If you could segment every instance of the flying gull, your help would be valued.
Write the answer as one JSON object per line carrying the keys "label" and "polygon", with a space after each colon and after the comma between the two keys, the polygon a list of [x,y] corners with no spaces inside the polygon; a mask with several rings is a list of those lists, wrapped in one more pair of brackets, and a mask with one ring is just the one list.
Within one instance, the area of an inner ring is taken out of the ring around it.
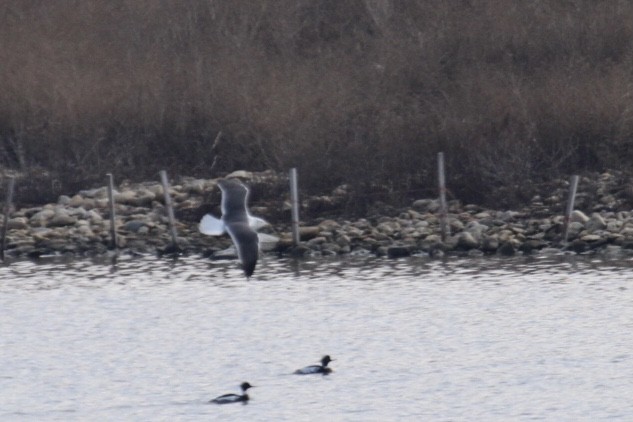
{"label": "flying gull", "polygon": [[199,225],[200,232],[207,235],[221,235],[228,232],[234,244],[245,275],[249,277],[253,274],[257,262],[259,250],[259,237],[256,230],[268,224],[267,222],[249,214],[247,207],[248,188],[237,179],[220,179],[218,185],[223,193],[221,203],[222,215],[221,220],[207,213],[203,218]]}

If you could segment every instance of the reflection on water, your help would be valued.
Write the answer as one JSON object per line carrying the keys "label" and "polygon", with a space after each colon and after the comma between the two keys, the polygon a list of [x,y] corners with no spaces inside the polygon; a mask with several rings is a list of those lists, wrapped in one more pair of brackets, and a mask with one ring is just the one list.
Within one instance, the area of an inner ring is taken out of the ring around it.
{"label": "reflection on water", "polygon": [[[11,263],[0,268],[0,420],[197,420],[202,419],[273,420],[514,420],[529,419],[566,420],[633,419],[633,359],[632,260],[607,261],[574,256],[499,259],[487,258],[432,260],[420,257],[401,260],[362,258],[289,260],[265,257],[252,280],[246,280],[234,261],[210,261],[191,256],[177,259],[121,258],[115,261],[61,260]],[[214,406],[206,403],[211,397],[237,390],[242,380],[254,384],[249,406]],[[324,353],[332,355],[334,373],[326,377],[292,376],[293,369],[316,363]]]}

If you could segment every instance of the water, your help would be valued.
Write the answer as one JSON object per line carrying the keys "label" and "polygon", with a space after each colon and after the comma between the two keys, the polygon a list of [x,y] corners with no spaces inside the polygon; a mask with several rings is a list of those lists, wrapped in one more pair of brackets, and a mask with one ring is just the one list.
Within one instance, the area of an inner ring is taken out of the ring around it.
{"label": "water", "polygon": [[[84,261],[16,262],[0,268],[0,421],[108,420],[157,421],[235,420],[276,421],[352,421],[431,420],[435,421],[582,420],[633,420],[633,290],[633,261],[609,262],[576,257],[499,259],[495,258],[432,260],[417,258],[396,261],[368,258],[295,261],[265,257],[252,280],[245,280],[233,261],[215,262],[190,257],[172,261],[152,258],[121,259],[115,264]],[[249,405],[211,405],[208,400],[222,393],[236,392],[242,380],[254,384]],[[331,354],[334,373],[326,377],[292,375],[294,369],[318,362],[322,355]]]}

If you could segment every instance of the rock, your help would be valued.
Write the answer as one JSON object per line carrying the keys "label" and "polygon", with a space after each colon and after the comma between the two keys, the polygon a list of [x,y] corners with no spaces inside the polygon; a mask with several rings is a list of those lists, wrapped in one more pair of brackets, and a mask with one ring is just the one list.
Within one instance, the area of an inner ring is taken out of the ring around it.
{"label": "rock", "polygon": [[447,250],[447,246],[440,242],[434,244],[429,248],[428,253],[431,258],[440,258],[444,256],[445,254],[445,250]]}
{"label": "rock", "polygon": [[125,190],[125,191],[118,193],[114,195],[114,199],[115,203],[120,204],[128,204],[135,198],[136,194],[134,191],[130,190]]}
{"label": "rock", "polygon": [[489,227],[480,223],[476,221],[470,221],[466,226],[463,231],[470,233],[473,237],[477,243],[481,242],[484,233],[488,232]]}
{"label": "rock", "polygon": [[204,193],[206,185],[204,179],[188,179],[183,184],[183,190],[186,192],[200,195]]}
{"label": "rock", "polygon": [[498,216],[499,219],[505,222],[513,220],[516,216],[517,217],[520,213],[513,211],[502,211]]}
{"label": "rock", "polygon": [[336,245],[337,243],[340,247],[349,246],[351,242],[351,239],[346,235],[340,235],[335,239]]}
{"label": "rock", "polygon": [[571,222],[568,227],[568,240],[570,240],[574,239],[579,236],[579,234],[583,231],[584,227],[583,223],[579,222]]}
{"label": "rock", "polygon": [[313,238],[319,235],[321,229],[317,226],[305,226],[299,228],[300,239],[303,240],[308,240]]}
{"label": "rock", "polygon": [[318,236],[313,238],[306,242],[307,245],[311,248],[315,249],[319,249],[318,246],[322,244],[327,242],[327,238],[323,236]]}
{"label": "rock", "polygon": [[7,227],[8,230],[24,230],[29,228],[28,224],[28,220],[24,217],[16,217],[8,220]]}
{"label": "rock", "polygon": [[[87,198],[94,198],[107,199],[108,195],[107,191],[107,187],[103,187],[97,188],[95,189],[83,190],[78,193],[80,195]],[[114,189],[112,194],[116,195],[118,192]]]}
{"label": "rock", "polygon": [[[145,188],[150,192],[157,198],[163,198],[164,196],[164,191],[162,185],[158,183],[154,183],[156,184],[147,185]],[[215,187],[215,185],[212,186]]]}
{"label": "rock", "polygon": [[389,258],[396,258],[410,256],[411,252],[410,247],[402,245],[392,245],[387,248],[386,253]]}
{"label": "rock", "polygon": [[109,205],[108,199],[104,198],[96,198],[94,202],[94,206],[97,208],[106,209]]}
{"label": "rock", "polygon": [[588,235],[581,236],[580,239],[581,241],[586,242],[596,242],[602,240],[600,239],[604,239],[599,235],[595,234],[586,234]]}
{"label": "rock", "polygon": [[231,246],[227,248],[219,251],[217,251],[213,254],[212,258],[217,259],[233,259],[237,258],[237,254],[236,250],[234,246]]}
{"label": "rock", "polygon": [[394,221],[384,221],[380,223],[376,226],[376,227],[379,232],[384,234],[388,236],[392,234],[400,229],[400,225],[398,222]]}
{"label": "rock", "polygon": [[[417,199],[410,207],[398,208],[394,204],[377,203],[370,206],[366,218],[349,221],[330,219],[317,220],[300,229],[306,252],[316,256],[371,251],[377,255],[406,256],[422,250],[435,257],[444,253],[475,256],[485,253],[514,254],[517,250],[528,253],[536,249],[560,252],[564,217],[558,213],[567,195],[567,181],[560,180],[555,182],[547,197],[536,195],[531,203],[518,211],[503,211],[486,209],[477,204],[461,205],[459,201],[450,201],[448,218],[452,235],[443,244],[439,240],[438,199]],[[79,253],[104,250],[108,240],[110,223],[106,189],[102,187],[67,196],[62,195],[55,204],[16,210],[9,221],[11,242],[24,241],[25,254],[29,256],[54,251]],[[569,250],[584,251],[598,248],[623,250],[633,244],[633,213],[623,191],[628,180],[617,173],[609,173],[607,177],[585,176],[577,197],[579,210],[574,211],[569,226]],[[155,181],[136,184],[126,183],[116,193],[116,225],[128,238],[128,247],[140,251],[159,251],[170,242],[161,185]],[[182,177],[170,190],[176,211],[178,230],[190,251],[213,243],[213,249],[220,249],[218,245],[231,245],[228,238],[204,238],[196,230],[200,215],[213,210],[206,208],[210,199],[217,208],[220,197],[216,179],[207,180]],[[257,198],[250,211],[255,215],[285,217],[278,200],[267,198],[267,190],[271,193],[280,191],[278,185],[283,178],[272,172],[249,172],[241,170],[228,176],[242,178],[256,188]],[[340,210],[354,192],[352,186],[341,186],[325,197],[333,210]],[[290,253],[293,248],[289,233],[280,239],[276,239],[267,250]],[[304,203],[315,202],[315,196],[304,199]],[[212,191],[214,195],[203,200],[201,196]],[[267,226],[265,233],[273,233],[276,229]],[[287,231],[286,224],[276,227]]]}
{"label": "rock", "polygon": [[264,233],[258,233],[259,241],[259,246],[261,251],[266,252],[277,250],[278,246],[279,246],[280,238],[276,236],[271,235]]}
{"label": "rock", "polygon": [[73,225],[77,222],[77,218],[69,215],[68,211],[63,209],[58,209],[48,223],[48,227],[53,227],[68,226]]}
{"label": "rock", "polygon": [[55,215],[55,211],[50,208],[45,208],[38,212],[33,215],[29,220],[30,226],[35,227],[42,227],[47,225],[48,221]]}
{"label": "rock", "polygon": [[594,250],[606,246],[608,243],[608,239],[601,237],[600,237],[595,240],[591,241],[586,241],[587,245],[590,250]]}
{"label": "rock", "polygon": [[318,224],[319,229],[324,231],[328,231],[332,232],[336,229],[340,228],[340,224],[337,222],[333,220],[329,219],[323,221]]}
{"label": "rock", "polygon": [[339,254],[340,249],[337,245],[329,244],[323,247],[320,249],[321,256],[334,256]]}
{"label": "rock", "polygon": [[464,230],[464,223],[461,221],[457,219],[453,218],[449,218],[449,227],[452,233],[462,232],[460,231]]}
{"label": "rock", "polygon": [[85,225],[82,225],[77,228],[77,232],[81,235],[87,238],[91,238],[94,237],[94,233],[89,226]]}
{"label": "rock", "polygon": [[351,253],[351,247],[348,245],[343,245],[345,246],[340,246],[339,253],[340,254],[347,254]]}
{"label": "rock", "polygon": [[301,257],[305,255],[309,252],[310,248],[302,244],[295,246],[293,246],[290,250],[290,255],[294,257]]}
{"label": "rock", "polygon": [[249,180],[253,179],[253,172],[251,172],[243,170],[237,170],[224,177],[225,178],[238,178],[246,180]]}
{"label": "rock", "polygon": [[592,232],[598,230],[604,230],[607,226],[607,224],[602,216],[598,213],[593,213],[590,218],[586,223],[585,221],[585,226],[588,230]]}
{"label": "rock", "polygon": [[388,247],[386,246],[379,246],[375,251],[376,256],[380,257],[385,256],[386,256],[388,251]]}
{"label": "rock", "polygon": [[141,228],[145,226],[145,222],[144,221],[136,220],[132,220],[125,223],[122,228],[127,231],[132,232],[138,232]]}
{"label": "rock", "polygon": [[66,195],[60,195],[57,202],[60,205],[68,205],[70,202],[70,197]]}
{"label": "rock", "polygon": [[499,242],[497,238],[493,236],[485,236],[482,241],[481,246],[481,250],[485,252],[490,252],[495,253],[499,246]]}
{"label": "rock", "polygon": [[103,222],[103,218],[100,214],[93,210],[89,210],[91,211],[88,211],[86,216],[89,221],[94,224],[98,224],[102,222]]}
{"label": "rock", "polygon": [[579,254],[586,251],[588,247],[587,243],[579,239],[577,239],[570,243],[567,247],[567,249],[571,250]]}
{"label": "rock", "polygon": [[532,251],[540,249],[544,246],[544,243],[538,240],[534,239],[530,239],[521,244],[519,248],[524,254],[528,254],[532,253]]}
{"label": "rock", "polygon": [[80,195],[77,194],[70,198],[68,205],[71,207],[78,207],[84,205],[85,199]]}
{"label": "rock", "polygon": [[439,211],[439,200],[433,199],[418,199],[412,203],[412,208],[418,211],[425,212],[434,213]]}
{"label": "rock", "polygon": [[503,243],[502,243],[500,247],[498,249],[498,253],[505,256],[511,256],[515,254],[516,250],[512,242],[508,241],[507,241]]}
{"label": "rock", "polygon": [[457,237],[457,247],[467,250],[477,248],[479,245],[479,243],[470,232],[461,232]]}
{"label": "rock", "polygon": [[41,227],[36,227],[31,230],[31,234],[33,239],[37,241],[41,241],[47,239],[53,235],[53,230],[49,228]]}
{"label": "rock", "polygon": [[574,210],[571,215],[570,218],[570,222],[579,222],[583,224],[587,223],[589,221],[589,217],[583,213],[584,212],[578,210]]}
{"label": "rock", "polygon": [[622,220],[612,220],[614,221],[609,221],[607,224],[606,230],[610,232],[615,233],[619,232],[622,228],[624,224]]}
{"label": "rock", "polygon": [[[155,199],[157,199],[155,194],[150,191],[146,189],[136,193],[136,196],[131,199],[129,203],[130,205],[140,207],[149,207]],[[175,195],[174,200],[178,199]]]}

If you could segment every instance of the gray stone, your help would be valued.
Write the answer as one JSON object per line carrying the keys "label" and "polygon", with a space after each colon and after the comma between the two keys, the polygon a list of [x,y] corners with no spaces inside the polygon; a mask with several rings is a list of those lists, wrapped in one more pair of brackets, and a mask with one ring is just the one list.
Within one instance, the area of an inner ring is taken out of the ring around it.
{"label": "gray stone", "polygon": [[386,253],[389,258],[396,258],[410,256],[411,252],[410,247],[403,245],[392,245],[387,248]]}
{"label": "gray stone", "polygon": [[499,245],[499,242],[497,238],[492,236],[485,236],[482,241],[481,246],[481,250],[485,252],[494,252],[498,249]]}
{"label": "gray stone", "polygon": [[16,217],[8,220],[7,227],[8,230],[23,230],[28,229],[28,220],[24,217]]}
{"label": "gray stone", "polygon": [[47,222],[55,215],[55,211],[50,208],[45,208],[38,212],[33,215],[29,220],[30,225],[35,227],[42,226],[46,226]]}
{"label": "gray stone", "polygon": [[457,240],[457,245],[458,247],[466,250],[476,248],[479,246],[479,243],[471,233],[467,232],[463,232],[458,235]]}
{"label": "gray stone", "polygon": [[585,223],[585,227],[590,231],[603,230],[607,227],[607,224],[602,216],[598,213],[592,213],[590,220]]}
{"label": "gray stone", "polygon": [[449,218],[449,227],[452,233],[462,232],[461,231],[465,229],[464,228],[464,223],[458,219],[454,218]]}
{"label": "gray stone", "polygon": [[224,177],[227,178],[238,178],[246,180],[250,180],[253,179],[253,172],[242,170],[238,170],[233,172],[226,176]]}
{"label": "gray stone", "polygon": [[439,201],[432,199],[419,199],[413,202],[412,207],[415,210],[425,212],[429,212],[433,213],[439,211]]}
{"label": "gray stone", "polygon": [[136,220],[132,220],[127,222],[123,225],[123,229],[130,232],[138,232],[141,228],[145,226],[145,222],[144,221]]}
{"label": "gray stone", "polygon": [[585,242],[594,242],[599,241],[603,239],[602,236],[595,234],[586,234],[588,235],[581,236],[580,239],[581,240]]}
{"label": "gray stone", "polygon": [[576,222],[571,222],[568,227],[568,240],[571,239],[577,238],[584,228],[584,227],[583,223],[575,221]]}
{"label": "gray stone", "polygon": [[60,195],[57,202],[60,205],[68,205],[70,202],[70,197],[66,195]]}
{"label": "gray stone", "polygon": [[503,243],[502,243],[500,247],[498,249],[498,253],[505,256],[511,256],[515,254],[516,250],[512,242],[508,241]]}
{"label": "gray stone", "polygon": [[319,235],[320,229],[318,226],[303,226],[305,227],[300,227],[299,230],[301,240],[308,240],[315,237]]}
{"label": "gray stone", "polygon": [[581,211],[577,210],[574,210],[571,215],[570,220],[572,222],[579,222],[583,224],[587,223],[589,221],[589,217]]}
{"label": "gray stone", "polygon": [[68,226],[73,225],[77,222],[77,218],[73,216],[69,215],[69,213],[65,210],[60,209],[55,212],[53,217],[48,221],[48,226],[53,227]]}

